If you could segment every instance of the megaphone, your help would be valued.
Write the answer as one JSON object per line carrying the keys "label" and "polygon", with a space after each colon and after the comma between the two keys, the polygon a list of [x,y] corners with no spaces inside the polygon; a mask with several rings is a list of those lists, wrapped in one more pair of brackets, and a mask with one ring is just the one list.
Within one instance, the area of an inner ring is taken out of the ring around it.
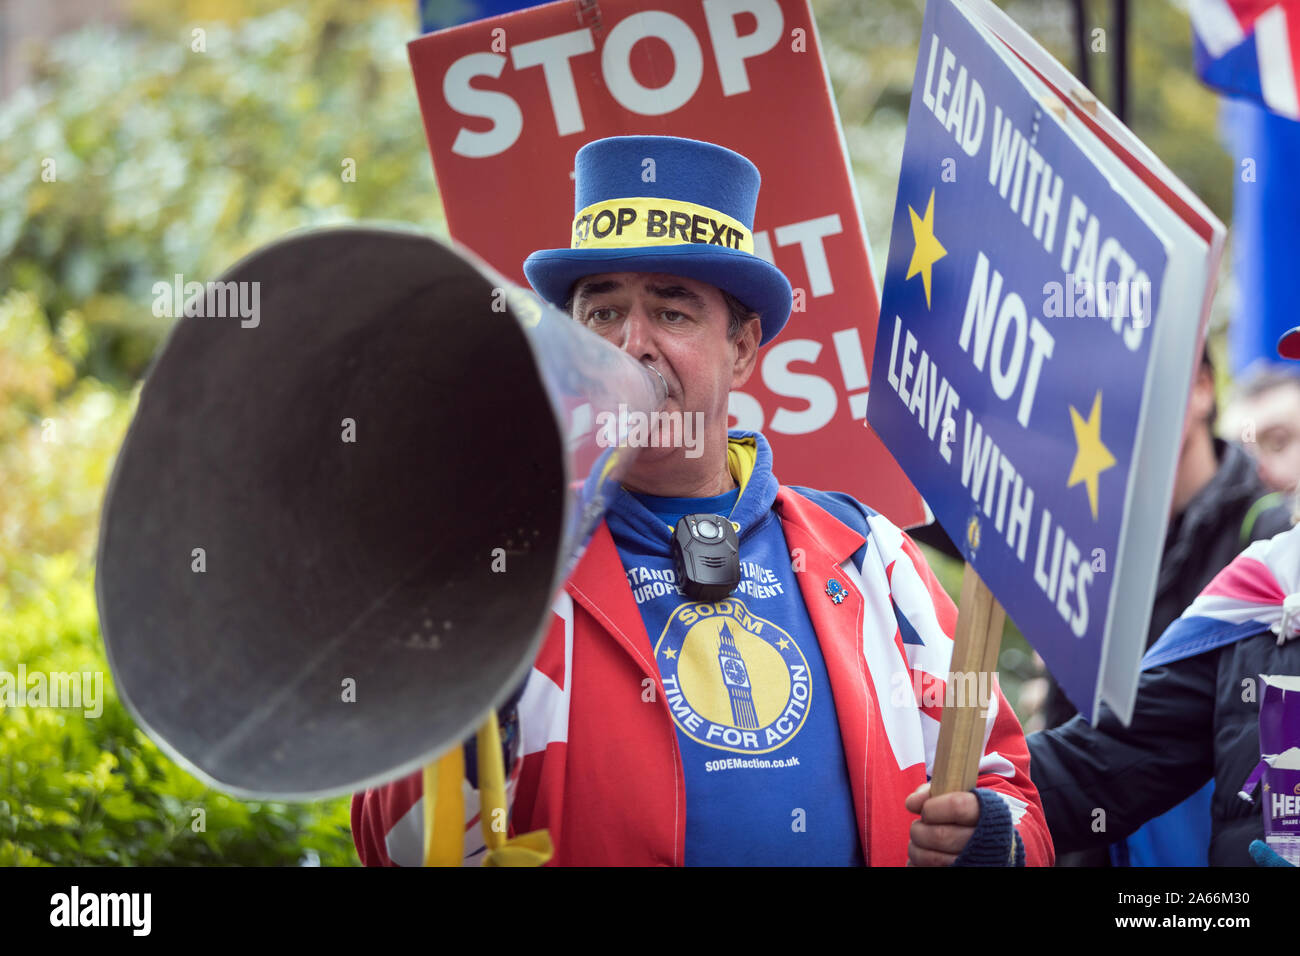
{"label": "megaphone", "polygon": [[597,447],[601,412],[654,412],[666,397],[660,376],[470,256],[424,235],[390,228],[350,227],[298,233],[256,251],[190,299],[148,375],[108,488],[99,541],[96,592],[104,641],[119,695],[136,721],[170,757],[211,785],[241,797],[306,800],[358,791],[414,771],[466,736],[527,677],[554,599],[634,450]]}

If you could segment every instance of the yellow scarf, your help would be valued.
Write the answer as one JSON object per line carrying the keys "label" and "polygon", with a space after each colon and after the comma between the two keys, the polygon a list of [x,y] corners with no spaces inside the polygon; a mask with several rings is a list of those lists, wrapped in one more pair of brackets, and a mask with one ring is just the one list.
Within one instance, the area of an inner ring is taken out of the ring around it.
{"label": "yellow scarf", "polygon": [[729,471],[738,484],[742,495],[746,485],[756,465],[757,449],[756,439],[749,437],[745,438],[729,438],[727,449],[727,459]]}

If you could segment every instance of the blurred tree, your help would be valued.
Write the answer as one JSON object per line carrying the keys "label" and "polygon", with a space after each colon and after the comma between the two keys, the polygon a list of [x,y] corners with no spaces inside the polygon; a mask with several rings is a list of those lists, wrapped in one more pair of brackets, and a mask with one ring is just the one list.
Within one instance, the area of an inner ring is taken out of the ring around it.
{"label": "blurred tree", "polygon": [[[874,0],[869,5],[850,0],[813,0],[813,7],[853,166],[874,259],[880,270],[885,261],[925,0]],[[1234,169],[1230,158],[1220,145],[1217,134],[1218,98],[1197,80],[1192,64],[1190,24],[1183,4],[1167,0],[1130,1],[1129,50],[1129,126],[1223,220],[1230,216]],[[1076,72],[1073,5],[1069,0],[996,0],[1001,7],[1072,72]],[[1087,0],[1085,24],[1094,92],[1106,103],[1113,104],[1113,61],[1116,49],[1111,19],[1112,0]]]}
{"label": "blurred tree", "polygon": [[[140,374],[172,319],[152,315],[152,286],[179,273],[201,282],[214,277],[244,254],[293,228],[359,218],[401,220],[441,230],[441,214],[404,46],[414,33],[414,13],[407,4],[364,5],[330,0],[243,18],[240,10],[269,8],[272,4],[139,3],[143,18],[132,32],[90,28],[57,40],[37,64],[36,79],[0,108],[0,289],[29,290],[56,321],[75,308],[84,320],[88,347],[78,367],[106,381],[124,385]],[[232,23],[197,18],[221,9]]]}
{"label": "blurred tree", "polygon": [[12,292],[0,299],[0,574],[0,668],[8,673],[74,673],[88,680],[100,674],[102,696],[75,709],[0,705],[0,865],[47,863],[64,865],[233,863],[289,866],[313,855],[324,864],[354,865],[347,799],[303,804],[239,801],[202,785],[160,751],[136,726],[114,691],[97,622],[91,568],[99,506],[111,465],[134,404],[133,399],[89,376],[74,382],[74,366],[85,349],[84,328],[75,311],[65,315],[56,339],[34,292]]}

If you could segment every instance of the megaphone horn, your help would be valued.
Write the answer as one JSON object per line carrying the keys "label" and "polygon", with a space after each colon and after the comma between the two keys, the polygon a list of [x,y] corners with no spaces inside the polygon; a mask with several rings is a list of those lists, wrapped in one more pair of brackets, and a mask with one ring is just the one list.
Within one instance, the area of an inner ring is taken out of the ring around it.
{"label": "megaphone horn", "polygon": [[[163,750],[202,779],[232,794],[251,798],[312,799],[354,792],[417,769],[465,736],[526,677],[545,630],[550,603],[600,514],[601,494],[615,485],[632,454],[568,441],[574,416],[589,422],[617,407],[652,413],[663,401],[662,378],[479,262],[419,233],[351,226],[296,234],[251,253],[207,289],[251,289],[259,316],[246,322],[192,300],[152,367],[111,478],[101,527],[96,588],[103,635],[119,694],[133,716]],[[601,453],[585,502],[573,486]]]}

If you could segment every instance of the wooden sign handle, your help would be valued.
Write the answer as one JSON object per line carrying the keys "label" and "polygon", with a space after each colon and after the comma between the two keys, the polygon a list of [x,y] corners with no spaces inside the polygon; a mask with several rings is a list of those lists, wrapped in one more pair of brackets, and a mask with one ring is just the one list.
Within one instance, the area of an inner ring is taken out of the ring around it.
{"label": "wooden sign handle", "polygon": [[952,656],[931,782],[931,795],[970,790],[976,785],[986,723],[988,700],[980,698],[997,693],[992,677],[996,670],[1006,612],[970,564],[965,566]]}

